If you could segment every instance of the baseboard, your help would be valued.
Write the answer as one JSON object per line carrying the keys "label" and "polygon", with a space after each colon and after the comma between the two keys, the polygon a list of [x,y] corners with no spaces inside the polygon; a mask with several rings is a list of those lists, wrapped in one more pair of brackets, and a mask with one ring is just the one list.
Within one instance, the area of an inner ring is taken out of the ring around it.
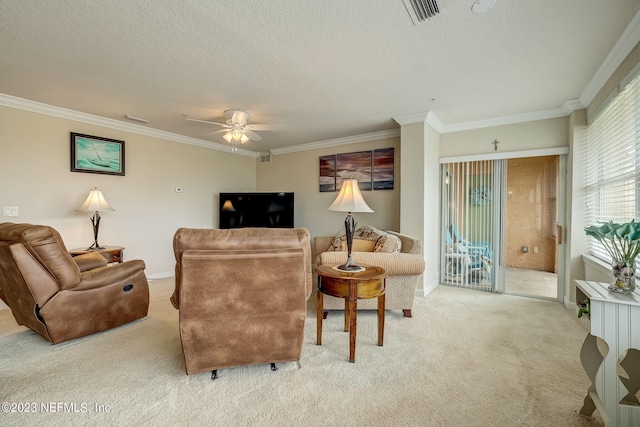
{"label": "baseboard", "polygon": [[147,275],[147,279],[150,280],[156,280],[163,279],[167,278],[174,277],[175,273],[173,272],[163,272],[154,274],[150,275]]}
{"label": "baseboard", "polygon": [[425,297],[429,294],[439,286],[439,281],[435,281],[423,289],[416,289],[415,292],[415,296],[421,297]]}

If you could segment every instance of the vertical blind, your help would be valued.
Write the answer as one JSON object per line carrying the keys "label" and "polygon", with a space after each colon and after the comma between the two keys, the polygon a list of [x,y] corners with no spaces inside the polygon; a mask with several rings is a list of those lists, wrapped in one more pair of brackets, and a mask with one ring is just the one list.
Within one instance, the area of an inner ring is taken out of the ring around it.
{"label": "vertical blind", "polygon": [[494,271],[493,240],[495,232],[494,210],[496,193],[494,186],[495,161],[474,161],[443,164],[441,168],[442,176],[442,217],[443,244],[441,254],[441,283],[489,291],[494,291],[493,283]]}
{"label": "vertical blind", "polygon": [[[640,75],[636,71],[633,77],[620,84],[610,101],[605,104],[589,122],[587,132],[585,180],[586,184],[587,210],[585,218],[587,226],[611,220],[615,222],[626,222],[639,216],[640,162]],[[590,253],[604,260],[610,260],[608,253],[596,239],[588,239]]]}

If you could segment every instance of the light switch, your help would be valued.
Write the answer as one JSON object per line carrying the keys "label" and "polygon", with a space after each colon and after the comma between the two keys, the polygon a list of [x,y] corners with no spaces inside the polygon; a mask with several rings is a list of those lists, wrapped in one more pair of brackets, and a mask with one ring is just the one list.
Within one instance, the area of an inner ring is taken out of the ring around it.
{"label": "light switch", "polygon": [[8,217],[17,217],[19,214],[19,208],[16,206],[3,206],[3,216]]}
{"label": "light switch", "polygon": [[174,189],[175,192],[178,193],[182,193],[183,190],[181,186],[175,186]]}

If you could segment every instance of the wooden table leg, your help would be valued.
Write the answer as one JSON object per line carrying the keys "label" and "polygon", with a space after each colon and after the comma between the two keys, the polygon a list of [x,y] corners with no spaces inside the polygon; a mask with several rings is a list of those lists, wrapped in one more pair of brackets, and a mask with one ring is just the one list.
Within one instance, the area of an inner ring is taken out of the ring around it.
{"label": "wooden table leg", "polygon": [[343,329],[346,333],[349,329],[349,318],[350,320],[349,312],[350,308],[349,307],[349,299],[345,297],[344,304],[345,302],[344,317],[344,329]]}
{"label": "wooden table leg", "polygon": [[323,312],[323,293],[318,290],[317,293],[317,345],[321,345],[322,339],[322,334]]}
{"label": "wooden table leg", "polygon": [[385,313],[385,294],[383,294],[378,297],[378,346],[383,346],[384,333]]}
{"label": "wooden table leg", "polygon": [[349,300],[349,337],[350,345],[349,362],[355,363],[356,334],[357,314],[357,299]]}

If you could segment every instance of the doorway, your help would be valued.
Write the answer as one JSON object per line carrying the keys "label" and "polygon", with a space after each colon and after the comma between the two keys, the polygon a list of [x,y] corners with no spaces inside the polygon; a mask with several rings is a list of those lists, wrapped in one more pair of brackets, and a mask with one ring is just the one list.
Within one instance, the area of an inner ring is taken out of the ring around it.
{"label": "doorway", "polygon": [[559,240],[558,213],[559,156],[542,156],[539,157],[515,158],[507,160],[507,175],[504,231],[505,235],[505,269],[504,292],[508,294],[558,300],[558,244]]}
{"label": "doorway", "polygon": [[441,220],[440,283],[449,285],[493,292],[560,301],[564,296],[563,279],[566,275],[562,224],[565,216],[564,199],[567,148],[546,149],[459,157],[441,158]]}

